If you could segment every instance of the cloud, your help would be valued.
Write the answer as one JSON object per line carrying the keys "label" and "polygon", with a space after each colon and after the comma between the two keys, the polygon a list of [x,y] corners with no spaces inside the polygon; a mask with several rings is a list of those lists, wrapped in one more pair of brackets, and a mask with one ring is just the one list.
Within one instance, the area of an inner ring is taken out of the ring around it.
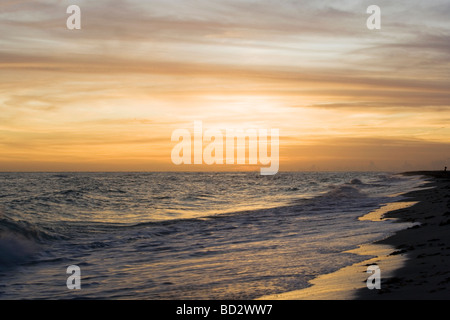
{"label": "cloud", "polygon": [[[5,80],[0,83],[0,124],[5,157],[20,150],[25,157],[28,147],[35,146],[49,156],[55,150],[78,153],[64,144],[72,144],[83,150],[110,150],[127,152],[148,138],[143,131],[132,129],[138,127],[151,133],[154,139],[164,139],[170,128],[200,118],[213,124],[234,122],[274,126],[279,124],[294,137],[311,137],[322,131],[321,140],[309,139],[310,144],[318,143],[311,156],[322,154],[321,141],[331,142],[332,156],[339,157],[346,152],[373,160],[379,167],[380,154],[372,154],[370,148],[381,142],[390,151],[383,139],[420,154],[420,148],[437,155],[439,148],[421,141],[445,141],[449,136],[448,130],[432,131],[443,124],[450,107],[449,78],[450,29],[448,1],[377,1],[382,10],[382,29],[375,32],[366,29],[367,1],[222,0],[157,0],[153,1],[121,0],[76,1],[82,11],[82,30],[70,32],[65,26],[67,6],[73,1],[34,0],[30,1],[5,1],[0,4],[0,76]],[[362,135],[365,139],[348,146],[341,140],[335,149],[332,145],[335,137]],[[412,136],[415,147],[399,137]],[[117,132],[117,144],[107,136]],[[284,136],[290,147],[296,144]],[[82,129],[86,134],[75,134]]]}

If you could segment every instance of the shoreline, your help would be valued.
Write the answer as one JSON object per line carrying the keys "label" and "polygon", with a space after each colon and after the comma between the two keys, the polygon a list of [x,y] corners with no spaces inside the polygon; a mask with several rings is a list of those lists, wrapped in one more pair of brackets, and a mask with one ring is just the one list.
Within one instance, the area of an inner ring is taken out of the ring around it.
{"label": "shoreline", "polygon": [[369,299],[388,300],[444,300],[450,299],[450,173],[442,171],[416,171],[403,173],[405,175],[420,175],[427,178],[426,186],[431,188],[409,192],[403,196],[418,203],[409,208],[393,211],[386,214],[386,218],[395,218],[400,221],[418,223],[417,226],[399,231],[390,237],[375,243],[375,245],[389,245],[397,249],[390,255],[397,255],[405,257],[405,264],[393,272],[392,276],[384,278],[382,274],[381,290],[358,290],[354,299],[365,300]]}
{"label": "shoreline", "polygon": [[[441,171],[417,171],[401,173],[405,175],[416,175],[424,176],[427,180],[423,188],[403,194],[404,200],[391,203],[360,218],[375,221],[382,219],[394,219],[396,223],[411,223],[410,227],[401,230],[386,238],[370,244],[364,244],[355,249],[347,252],[372,257],[346,267],[329,274],[322,275],[309,282],[312,286],[298,290],[284,293],[260,297],[258,300],[403,300],[450,299],[450,173]],[[367,266],[377,264],[381,271],[381,289],[369,290],[366,285],[368,275]]]}

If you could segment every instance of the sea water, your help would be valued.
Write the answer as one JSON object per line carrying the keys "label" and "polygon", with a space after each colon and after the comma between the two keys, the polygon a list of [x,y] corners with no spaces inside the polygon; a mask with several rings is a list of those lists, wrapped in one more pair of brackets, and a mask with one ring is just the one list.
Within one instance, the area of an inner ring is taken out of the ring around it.
{"label": "sea water", "polygon": [[[362,221],[357,219],[385,204],[403,199],[401,194],[423,185],[422,179],[388,173],[338,172],[281,172],[274,176],[262,176],[255,172],[240,173],[0,173],[0,299],[253,299],[266,295],[286,292],[307,287],[311,279],[368,258],[344,251],[385,237],[402,228],[401,224],[390,221]],[[67,286],[67,268],[73,264],[81,269],[80,290],[69,290]]]}

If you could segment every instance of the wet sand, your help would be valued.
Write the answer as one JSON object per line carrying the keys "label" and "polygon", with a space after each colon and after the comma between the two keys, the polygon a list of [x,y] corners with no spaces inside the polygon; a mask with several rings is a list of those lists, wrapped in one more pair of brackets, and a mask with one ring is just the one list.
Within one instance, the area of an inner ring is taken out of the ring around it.
{"label": "wet sand", "polygon": [[[350,252],[375,257],[339,270],[333,273],[321,276],[311,281],[312,286],[301,290],[263,297],[260,299],[287,300],[434,300],[450,299],[450,173],[422,171],[403,173],[407,175],[423,175],[429,180],[425,189],[413,191],[405,195],[406,200],[381,209],[363,218],[372,219],[395,219],[399,222],[410,222],[410,227],[400,231],[386,239],[369,245],[364,245]],[[381,289],[368,290],[366,283],[368,277],[367,266],[377,264],[381,271]]]}
{"label": "wet sand", "polygon": [[385,217],[391,217],[410,222],[420,223],[420,225],[398,232],[394,235],[378,243],[393,246],[396,250],[389,255],[396,255],[405,257],[405,264],[394,272],[390,277],[382,278],[381,290],[375,290],[361,289],[357,291],[355,299],[414,300],[433,300],[450,299],[450,173],[422,171],[403,173],[409,175],[423,175],[430,179],[428,185],[430,189],[414,191],[405,195],[412,201],[419,201],[412,207],[387,213]]}

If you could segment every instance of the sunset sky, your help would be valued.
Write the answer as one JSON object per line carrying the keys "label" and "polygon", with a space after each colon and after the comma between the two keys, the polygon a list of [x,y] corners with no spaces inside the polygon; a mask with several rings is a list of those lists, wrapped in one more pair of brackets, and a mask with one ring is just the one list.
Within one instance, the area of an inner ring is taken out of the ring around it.
{"label": "sunset sky", "polygon": [[[450,1],[381,1],[169,0],[15,0],[2,0],[0,7],[0,171],[143,171],[211,169],[197,166],[174,166],[170,157],[172,148],[171,133],[180,127],[192,130],[194,121],[202,121],[205,128],[280,128],[280,170],[389,170],[442,169],[450,164]],[[373,3],[381,8],[382,30],[368,30],[366,8]],[[81,8],[81,30],[67,30],[67,7],[73,3]],[[243,169],[225,165],[221,170]]]}

